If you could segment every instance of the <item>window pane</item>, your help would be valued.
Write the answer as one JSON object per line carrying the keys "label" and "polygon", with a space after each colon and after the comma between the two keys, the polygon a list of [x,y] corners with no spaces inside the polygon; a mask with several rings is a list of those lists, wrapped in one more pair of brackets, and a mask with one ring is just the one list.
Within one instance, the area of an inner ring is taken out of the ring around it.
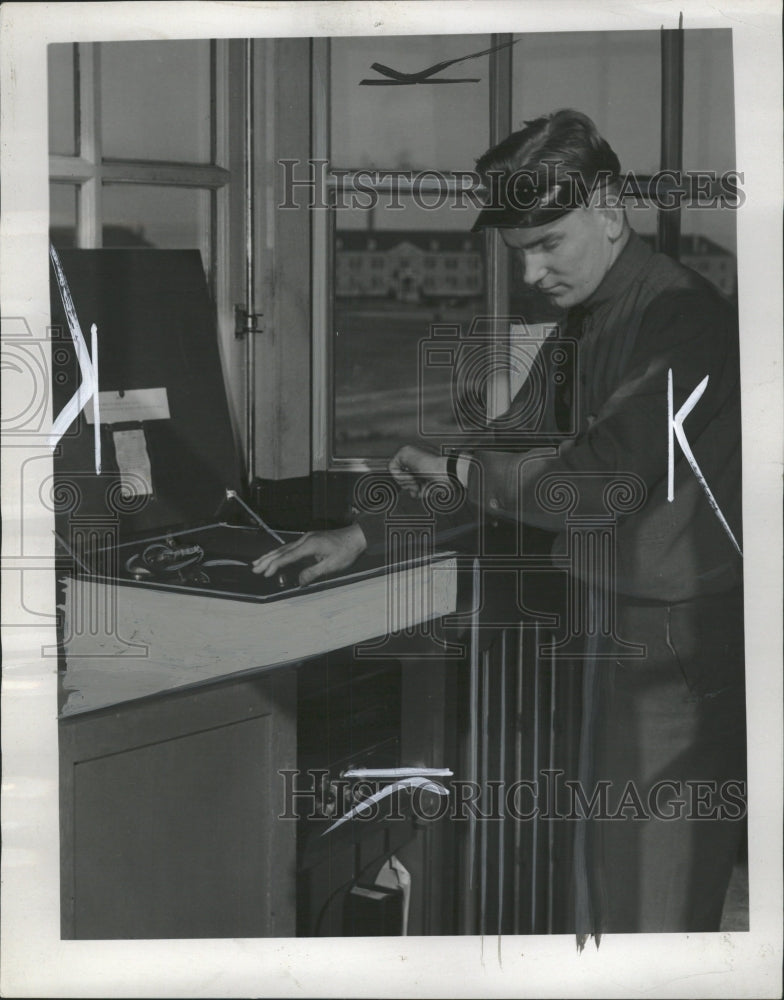
{"label": "window pane", "polygon": [[54,154],[75,155],[77,151],[75,96],[75,45],[69,44],[49,44],[47,53],[48,73],[49,152]]}
{"label": "window pane", "polygon": [[205,270],[209,267],[209,226],[210,192],[205,190],[141,185],[105,185],[103,192],[103,241],[105,246],[151,246],[165,248],[200,249]]}
{"label": "window pane", "polygon": [[464,225],[455,226],[456,212],[431,213],[401,197],[405,210],[364,213],[364,228],[358,225],[359,212],[337,210],[334,255],[333,369],[334,373],[334,456],[339,457],[389,457],[405,442],[433,442],[447,433],[459,430],[451,400],[451,370],[433,365],[423,370],[421,403],[419,397],[420,346],[431,337],[431,323],[450,324],[466,334],[474,317],[482,313],[484,289],[484,239]]}
{"label": "window pane", "polygon": [[737,295],[737,263],[733,240],[729,246],[716,235],[709,235],[715,227],[710,224],[712,216],[719,215],[734,216],[733,212],[714,209],[689,208],[682,210],[682,230],[680,244],[680,258],[682,263],[692,268],[709,280],[726,298],[735,299]]}
{"label": "window pane", "polygon": [[[684,36],[684,169],[722,174],[735,168],[734,92],[732,34],[730,29],[686,30]],[[722,293],[731,298],[737,296],[736,215],[733,209],[689,207],[682,210],[681,260],[711,281]]]}
{"label": "window pane", "polygon": [[375,38],[333,38],[331,45],[331,158],[334,166],[416,169],[470,170],[488,144],[489,90],[489,56],[482,56],[446,68],[432,76],[433,82],[442,79],[476,79],[480,82],[461,82],[424,85],[361,85],[362,79],[390,79],[370,67],[375,61],[399,72],[418,72],[447,59],[463,57],[490,47],[490,35],[449,35]]}
{"label": "window pane", "polygon": [[210,113],[211,97],[210,42],[206,40],[179,40],[175,41],[141,41],[106,43],[101,45],[101,68],[103,155],[109,158],[149,159],[206,163],[210,161]]}
{"label": "window pane", "polygon": [[658,31],[619,31],[615,32],[572,32],[523,34],[513,49],[513,86],[512,119],[514,129],[522,127],[525,121],[562,108],[572,108],[583,112],[593,119],[599,130],[618,154],[623,169],[652,174],[659,166],[660,132],[660,40]]}
{"label": "window pane", "polygon": [[[728,29],[688,30],[684,32],[684,170],[715,172],[718,176],[735,168],[734,92],[732,42],[732,32]],[[703,209],[694,208],[683,211],[683,232],[704,235],[734,256],[736,252],[736,213],[730,209]]]}
{"label": "window pane", "polygon": [[732,33],[730,29],[684,30],[684,168],[692,170],[715,170],[719,172],[735,168],[734,107],[734,91],[732,45]]}
{"label": "window pane", "polygon": [[[660,141],[661,43],[659,31],[563,33],[522,36],[513,51],[513,124],[517,129],[526,120],[564,106],[587,112],[618,154],[623,169],[640,174],[654,174],[660,167]],[[735,168],[733,65],[730,29],[685,30],[684,36],[683,170],[723,173]],[[681,248],[682,260],[706,276],[728,295],[735,286],[735,213],[728,209],[683,208],[681,218],[684,237]],[[657,226],[657,210],[652,206],[637,209],[630,204],[627,210],[632,227],[654,239]]]}
{"label": "window pane", "polygon": [[75,185],[54,183],[50,185],[50,241],[57,247],[75,247],[75,240],[78,205],[78,190]]}

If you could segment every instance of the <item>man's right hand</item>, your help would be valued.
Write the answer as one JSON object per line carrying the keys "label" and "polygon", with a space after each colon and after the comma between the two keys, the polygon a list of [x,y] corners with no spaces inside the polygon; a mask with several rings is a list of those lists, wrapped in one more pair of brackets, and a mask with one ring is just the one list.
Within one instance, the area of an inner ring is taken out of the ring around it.
{"label": "man's right hand", "polygon": [[415,446],[407,445],[398,450],[389,463],[388,468],[398,486],[413,498],[419,497],[424,486],[433,481],[448,482],[446,467],[447,459],[437,453]]}
{"label": "man's right hand", "polygon": [[286,566],[303,560],[316,558],[316,563],[305,568],[299,573],[298,582],[300,586],[305,586],[325,576],[349,567],[366,550],[367,542],[361,528],[355,524],[347,527],[329,531],[309,532],[294,542],[286,544],[259,558],[252,565],[253,572],[271,577]]}

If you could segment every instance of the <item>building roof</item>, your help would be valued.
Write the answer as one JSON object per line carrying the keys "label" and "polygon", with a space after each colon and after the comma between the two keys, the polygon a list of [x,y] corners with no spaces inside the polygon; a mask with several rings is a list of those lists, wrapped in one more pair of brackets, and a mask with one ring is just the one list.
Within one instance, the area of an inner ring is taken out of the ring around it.
{"label": "building roof", "polygon": [[405,244],[424,252],[435,252],[480,251],[483,245],[483,234],[474,234],[467,231],[411,230],[346,230],[336,231],[336,249],[340,251],[370,251],[377,250],[386,252]]}
{"label": "building roof", "polygon": [[[336,248],[340,251],[357,252],[378,251],[387,252],[403,245],[424,252],[438,252],[481,251],[483,244],[483,234],[459,230],[357,229],[338,229],[336,233]],[[681,234],[680,251],[683,256],[712,256],[734,258],[733,254],[707,237],[697,234]],[[656,234],[640,234],[642,239],[652,245],[656,242]]]}

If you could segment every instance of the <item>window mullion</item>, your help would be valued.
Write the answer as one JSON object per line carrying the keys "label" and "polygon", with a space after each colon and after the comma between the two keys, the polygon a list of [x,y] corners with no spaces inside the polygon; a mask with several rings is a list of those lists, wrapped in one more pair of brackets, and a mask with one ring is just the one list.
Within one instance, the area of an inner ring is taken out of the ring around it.
{"label": "window mullion", "polygon": [[116,159],[104,159],[101,168],[103,182],[115,184],[120,183],[217,189],[227,184],[231,178],[229,172],[221,167],[214,165],[146,160]]}
{"label": "window mullion", "polygon": [[243,185],[245,98],[244,87],[236,85],[244,71],[244,42],[240,39],[214,41],[212,128],[211,143],[212,168],[225,174],[226,182],[211,190],[212,208],[211,237],[215,299],[221,350],[233,424],[238,451],[244,447],[243,405],[244,401],[244,341],[236,335],[235,305],[244,302],[244,269],[242,265],[245,248],[244,189]]}
{"label": "window mullion", "polygon": [[51,182],[68,183],[77,185],[84,184],[93,178],[93,164],[82,158],[60,154],[50,154],[49,159],[49,178]]}
{"label": "window mullion", "polygon": [[[230,115],[229,42],[225,40],[211,41],[211,102],[210,123],[211,165],[225,171],[227,181],[231,178],[230,165]],[[227,183],[210,194],[209,240],[211,263],[211,282],[219,322],[231,314],[229,278],[230,214],[230,187]]]}
{"label": "window mullion", "polygon": [[[495,145],[511,133],[512,76],[512,35],[493,35],[491,41],[495,50],[490,53],[489,90],[490,146]],[[486,234],[486,272],[487,304],[489,315],[498,317],[509,313],[509,266],[507,250],[497,229],[489,229]],[[488,388],[487,401],[487,418],[496,417],[507,410],[511,401],[511,392],[508,367],[502,364],[493,365],[495,376]],[[492,324],[497,331],[496,349],[502,357],[508,357],[510,347],[508,326],[501,330],[497,324]]]}
{"label": "window mullion", "polygon": [[100,90],[100,52],[99,43],[83,43],[78,46],[78,124],[79,157],[81,162],[90,165],[90,177],[82,182],[79,189],[77,227],[77,246],[86,248],[102,246],[102,150]]}
{"label": "window mullion", "polygon": [[[311,436],[312,440],[311,465],[313,471],[325,471],[329,466],[332,455],[333,414],[330,401],[334,399],[334,377],[332,359],[332,317],[330,291],[332,280],[332,251],[334,220],[332,211],[318,210],[311,212],[312,268],[312,383],[313,391]],[[315,37],[312,42],[312,118],[311,155],[317,160],[330,160],[330,63],[329,39]]]}
{"label": "window mullion", "polygon": [[[435,172],[426,171],[385,170],[381,168],[370,170],[330,169],[325,176],[327,191],[343,196],[360,189],[363,194],[370,190],[379,195],[394,193],[405,196],[434,195],[458,195],[469,189],[464,185],[466,171],[438,171],[438,179],[431,175]],[[361,179],[362,184],[361,188],[357,188],[357,182]]]}
{"label": "window mullion", "polygon": [[219,315],[231,313],[231,296],[229,276],[230,222],[230,181],[232,177],[230,130],[231,114],[230,59],[230,42],[225,40],[211,41],[211,167],[220,169],[225,175],[226,183],[217,189],[211,200],[210,241],[213,270],[214,293]]}

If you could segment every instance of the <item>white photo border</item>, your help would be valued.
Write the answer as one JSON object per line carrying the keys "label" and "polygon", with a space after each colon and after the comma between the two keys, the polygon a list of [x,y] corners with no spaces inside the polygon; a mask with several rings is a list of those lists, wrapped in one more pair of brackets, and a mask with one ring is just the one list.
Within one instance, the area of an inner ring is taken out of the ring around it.
{"label": "white photo border", "polygon": [[[750,929],[748,933],[640,935],[610,935],[578,954],[573,937],[310,939],[63,941],[60,937],[57,705],[54,660],[40,658],[41,645],[54,643],[54,619],[48,628],[3,628],[2,958],[0,992],[7,997],[512,996],[551,997],[771,997],[780,995],[782,956],[782,686],[781,658],[782,258],[781,250],[782,152],[780,5],[774,0],[734,0],[720,8],[704,2],[585,3],[581,0],[476,3],[427,1],[391,3],[322,2],[6,3],[1,7],[2,197],[0,296],[3,320],[23,316],[33,331],[45,330],[49,322],[46,44],[54,42],[137,39],[337,35],[476,33],[492,31],[623,30],[677,26],[680,10],[687,28],[733,28],[737,161],[747,199],[737,216],[743,421],[747,690],[749,729],[749,837]],[[22,507],[16,491],[22,463],[41,448],[3,450],[3,624],[20,621],[19,529],[24,518],[25,602],[32,593],[35,612],[54,608],[52,524],[44,511]]]}

